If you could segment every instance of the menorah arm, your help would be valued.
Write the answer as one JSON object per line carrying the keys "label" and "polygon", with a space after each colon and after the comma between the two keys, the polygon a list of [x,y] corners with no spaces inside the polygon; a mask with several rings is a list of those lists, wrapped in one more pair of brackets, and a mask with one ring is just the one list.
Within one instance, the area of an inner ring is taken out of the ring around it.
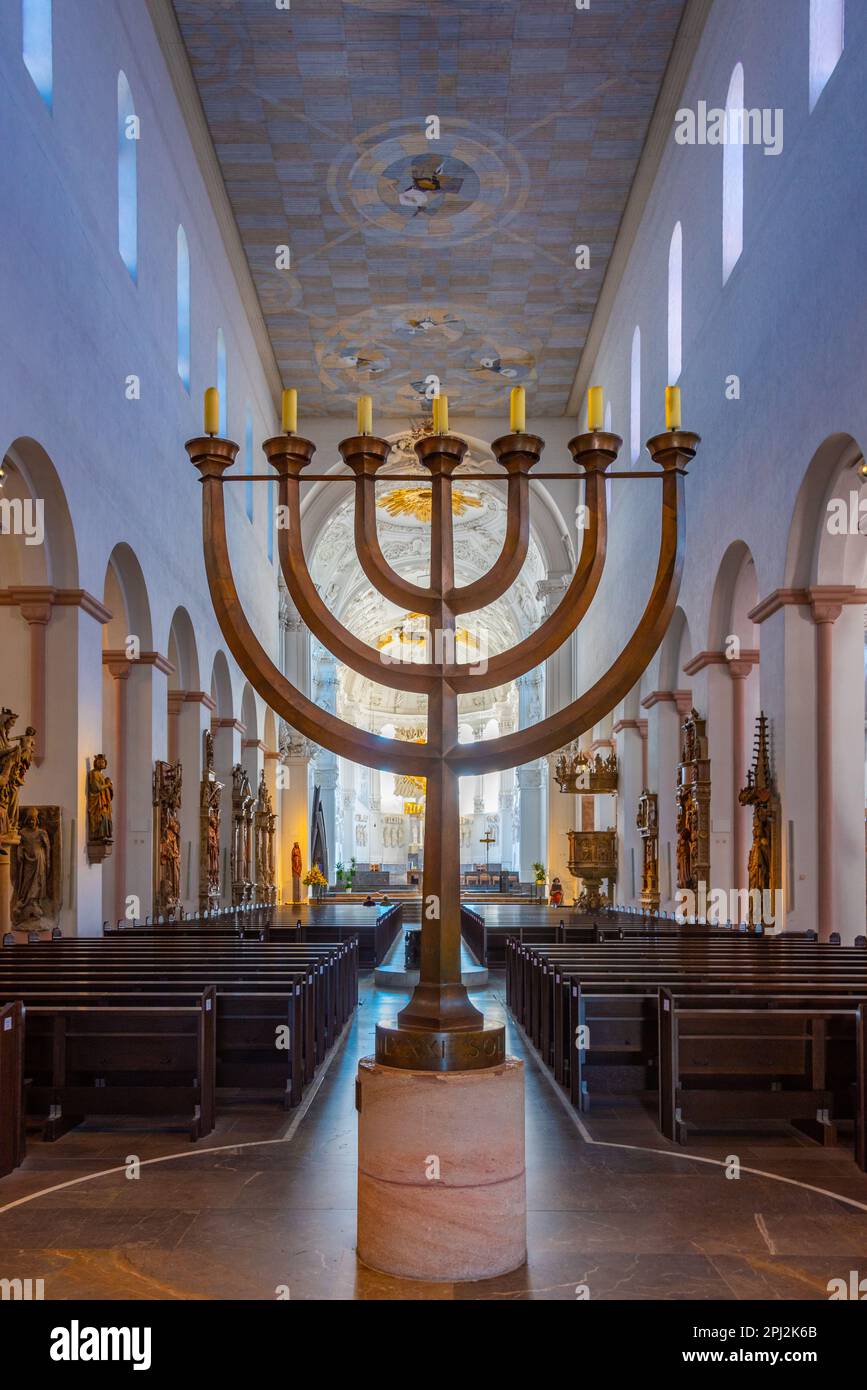
{"label": "menorah arm", "polygon": [[506,652],[487,658],[484,668],[475,672],[469,663],[449,669],[449,681],[458,693],[472,693],[509,683],[539,665],[558,649],[584,617],[596,593],[604,567],[607,541],[607,514],[604,479],[604,470],[616,458],[622,441],[612,434],[587,434],[570,441],[573,458],[585,468],[585,503],[588,524],[584,530],[581,550],[575,572],[559,605],[532,634]]}
{"label": "menorah arm", "polygon": [[492,449],[498,461],[506,470],[508,476],[506,532],[499,557],[487,573],[472,583],[452,589],[445,597],[449,609],[455,614],[477,611],[499,598],[515,582],[523,567],[529,546],[530,528],[528,474],[541,455],[543,441],[537,436],[515,433],[500,438],[493,442]]}
{"label": "menorah arm", "polygon": [[191,458],[202,474],[204,558],[209,589],[218,623],[229,648],[238,665],[267,704],[301,734],[338,755],[381,770],[422,776],[437,759],[433,750],[425,745],[384,738],[356,729],[311,701],[280,672],[260,643],[247,620],[234,581],[226,534],[222,473],[233,462],[238,446],[228,441],[206,437],[189,441],[186,446]]}
{"label": "menorah arm", "polygon": [[[641,618],[629,641],[608,671],[585,694],[534,726],[484,743],[453,746],[447,755],[448,764],[460,775],[478,775],[523,764],[556,750],[593,727],[625,697],[646,668],[660,644],[674,612],[682,576],[685,527],[683,512],[683,480],[679,461],[692,456],[699,441],[697,436],[679,432],[648,440],[648,448],[666,470],[662,479],[662,516],[659,558],[653,589]],[[672,439],[679,441],[674,449],[664,445]]]}
{"label": "menorah arm", "polygon": [[339,660],[375,684],[427,695],[440,674],[431,664],[384,661],[381,655],[346,629],[331,612],[321,598],[304,560],[300,498],[300,475],[313,453],[313,444],[293,436],[278,436],[262,444],[266,455],[279,474],[279,503],[289,524],[278,528],[278,554],[285,583],[302,619],[321,643]]}
{"label": "menorah arm", "polygon": [[414,584],[400,576],[387,562],[378,538],[376,514],[376,474],[387,459],[391,446],[388,441],[371,436],[359,435],[343,441],[339,447],[344,461],[356,476],[354,519],[354,533],[357,556],[363,572],[381,595],[404,609],[429,614],[434,611],[438,601],[428,587]]}

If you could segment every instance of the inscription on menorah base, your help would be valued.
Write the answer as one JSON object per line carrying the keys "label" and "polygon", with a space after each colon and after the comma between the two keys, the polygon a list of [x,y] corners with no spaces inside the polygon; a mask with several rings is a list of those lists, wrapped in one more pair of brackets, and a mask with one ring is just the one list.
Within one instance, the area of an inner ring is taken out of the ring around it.
{"label": "inscription on menorah base", "polygon": [[505,1029],[503,1025],[468,1030],[438,1031],[399,1029],[378,1025],[376,1029],[375,1060],[381,1065],[404,1069],[424,1071],[470,1071],[501,1065],[505,1059]]}

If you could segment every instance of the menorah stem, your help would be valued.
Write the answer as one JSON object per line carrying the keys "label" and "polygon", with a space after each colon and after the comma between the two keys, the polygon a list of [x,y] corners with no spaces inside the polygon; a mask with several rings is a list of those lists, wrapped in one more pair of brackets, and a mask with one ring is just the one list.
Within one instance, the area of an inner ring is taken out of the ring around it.
{"label": "menorah stem", "polygon": [[397,1016],[400,1029],[420,1029],[441,1033],[470,1029],[477,1030],[483,1026],[483,1016],[471,1003],[461,977],[459,778],[444,764],[427,778],[422,913],[420,979],[408,1004]]}

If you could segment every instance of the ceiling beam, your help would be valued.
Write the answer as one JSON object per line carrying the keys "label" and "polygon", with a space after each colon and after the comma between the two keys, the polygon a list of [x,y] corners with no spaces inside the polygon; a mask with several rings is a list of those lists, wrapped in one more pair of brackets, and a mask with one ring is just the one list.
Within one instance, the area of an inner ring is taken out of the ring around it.
{"label": "ceiling beam", "polygon": [[688,0],[676,34],[671,54],[650,122],[644,146],[619,227],[566,408],[566,415],[577,415],[580,410],[608,323],[629,259],[674,123],[675,118],[714,0]]}

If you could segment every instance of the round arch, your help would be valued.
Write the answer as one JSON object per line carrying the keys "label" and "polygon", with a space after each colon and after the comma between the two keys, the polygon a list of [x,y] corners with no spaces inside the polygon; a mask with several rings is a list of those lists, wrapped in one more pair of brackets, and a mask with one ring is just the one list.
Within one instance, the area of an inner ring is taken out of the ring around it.
{"label": "round arch", "polygon": [[195,632],[189,613],[185,607],[179,606],[175,611],[170,624],[167,655],[175,671],[169,675],[169,689],[192,691],[200,689],[199,662]]}
{"label": "round arch", "polygon": [[5,546],[3,567],[0,571],[0,582],[4,587],[11,584],[44,584],[59,588],[77,588],[79,584],[78,558],[73,525],[65,492],[56,468],[43,446],[33,437],[20,436],[9,447],[2,462],[6,476],[2,496],[8,500],[18,499],[24,504],[42,504],[37,513],[31,513],[32,520],[39,523],[43,532],[43,544],[21,544],[10,549],[13,559],[7,575],[8,552]]}

